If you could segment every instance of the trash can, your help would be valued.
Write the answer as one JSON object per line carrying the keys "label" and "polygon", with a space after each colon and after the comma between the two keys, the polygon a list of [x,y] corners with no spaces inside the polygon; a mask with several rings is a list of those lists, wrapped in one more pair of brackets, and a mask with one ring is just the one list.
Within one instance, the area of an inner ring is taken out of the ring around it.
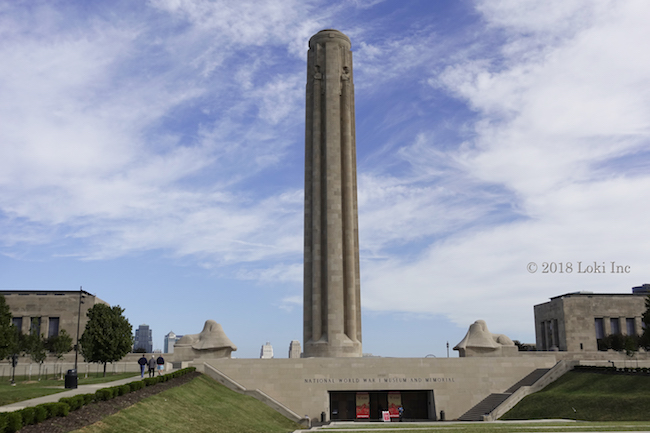
{"label": "trash can", "polygon": [[65,388],[68,389],[75,389],[77,388],[78,380],[77,372],[75,369],[72,369],[68,370],[65,376]]}
{"label": "trash can", "polygon": [[445,412],[446,411],[442,410],[440,412],[440,421],[445,421]]}

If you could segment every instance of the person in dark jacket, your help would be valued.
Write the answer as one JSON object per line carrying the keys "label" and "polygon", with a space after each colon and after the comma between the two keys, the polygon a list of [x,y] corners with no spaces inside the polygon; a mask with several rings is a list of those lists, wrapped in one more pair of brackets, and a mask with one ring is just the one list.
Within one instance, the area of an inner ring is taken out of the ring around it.
{"label": "person in dark jacket", "polygon": [[164,368],[164,364],[165,362],[163,357],[161,356],[159,356],[156,361],[157,363],[158,374],[159,376],[162,375],[162,372]]}
{"label": "person in dark jacket", "polygon": [[155,376],[156,362],[154,355],[153,354],[148,362],[149,372],[149,377],[153,377]]}
{"label": "person in dark jacket", "polygon": [[145,367],[147,364],[148,363],[146,358],[144,354],[143,354],[141,358],[138,361],[139,366],[140,364],[141,373],[141,377],[144,377]]}

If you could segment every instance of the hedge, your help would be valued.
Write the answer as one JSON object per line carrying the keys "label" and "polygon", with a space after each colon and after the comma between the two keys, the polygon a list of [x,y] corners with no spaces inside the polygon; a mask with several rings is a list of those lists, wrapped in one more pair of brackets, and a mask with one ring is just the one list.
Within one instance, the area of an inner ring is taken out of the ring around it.
{"label": "hedge", "polygon": [[0,413],[0,433],[13,433],[18,431],[24,426],[32,424],[37,424],[49,418],[67,416],[69,412],[76,410],[95,401],[105,401],[121,395],[141,389],[146,386],[150,386],[178,377],[196,370],[193,366],[163,375],[138,381],[134,381],[127,384],[104,388],[98,390],[94,393],[82,394],[70,397],[63,397],[57,402],[45,403],[32,407],[28,407],[12,412]]}
{"label": "hedge", "polygon": [[4,432],[13,433],[19,430],[23,427],[22,416],[17,412],[10,412],[2,414],[4,419]]}
{"label": "hedge", "polygon": [[28,425],[34,424],[35,422],[35,411],[34,407],[26,407],[16,412],[18,412],[21,416],[22,418],[22,422],[23,426]]}

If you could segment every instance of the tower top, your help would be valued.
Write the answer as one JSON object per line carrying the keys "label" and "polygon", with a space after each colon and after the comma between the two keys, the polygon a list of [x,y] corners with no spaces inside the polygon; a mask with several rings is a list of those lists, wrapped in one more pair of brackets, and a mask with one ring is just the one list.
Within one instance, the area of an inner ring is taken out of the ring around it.
{"label": "tower top", "polygon": [[320,31],[310,38],[309,43],[309,47],[313,49],[313,45],[319,42],[325,42],[329,40],[337,39],[340,41],[344,42],[348,49],[351,47],[351,41],[346,35],[339,31],[334,29],[325,29]]}

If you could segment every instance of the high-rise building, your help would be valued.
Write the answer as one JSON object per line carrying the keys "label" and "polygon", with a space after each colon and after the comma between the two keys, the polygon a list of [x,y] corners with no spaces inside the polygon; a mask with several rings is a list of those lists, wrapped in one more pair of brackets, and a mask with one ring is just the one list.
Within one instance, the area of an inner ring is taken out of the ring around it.
{"label": "high-rise building", "polygon": [[329,29],[320,31],[310,39],[307,64],[306,109],[304,267],[304,357],[362,357],[357,195],[354,94],[351,42],[348,37],[339,31]]}
{"label": "high-rise building", "polygon": [[146,353],[153,353],[153,346],[152,331],[149,326],[145,324],[141,324],[135,332],[135,336],[133,350],[144,349]]}
{"label": "high-rise building", "polygon": [[263,359],[271,359],[274,357],[272,345],[271,346],[270,342],[265,342],[267,343],[263,345],[261,349],[261,353],[260,358]]}
{"label": "high-rise building", "polygon": [[288,358],[301,358],[301,346],[299,341],[297,340],[292,340],[290,344],[288,354]]}
{"label": "high-rise building", "polygon": [[177,335],[171,331],[164,337],[164,353],[173,353],[174,351],[174,344],[184,336],[182,335]]}

